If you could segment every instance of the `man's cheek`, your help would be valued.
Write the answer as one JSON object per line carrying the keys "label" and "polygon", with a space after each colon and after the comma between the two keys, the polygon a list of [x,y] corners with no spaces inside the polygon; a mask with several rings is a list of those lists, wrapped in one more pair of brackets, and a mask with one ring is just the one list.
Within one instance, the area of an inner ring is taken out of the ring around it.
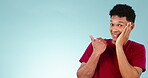
{"label": "man's cheek", "polygon": [[120,33],[122,33],[124,29],[123,27],[121,30],[120,28]]}

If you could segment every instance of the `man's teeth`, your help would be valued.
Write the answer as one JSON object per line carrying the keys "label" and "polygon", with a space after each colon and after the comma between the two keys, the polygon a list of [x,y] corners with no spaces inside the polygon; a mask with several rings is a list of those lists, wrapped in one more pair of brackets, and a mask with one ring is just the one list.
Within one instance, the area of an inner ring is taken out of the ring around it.
{"label": "man's teeth", "polygon": [[119,35],[115,35],[113,36],[117,36]]}
{"label": "man's teeth", "polygon": [[116,37],[118,37],[118,35],[116,34],[113,35]]}
{"label": "man's teeth", "polygon": [[117,38],[121,33],[115,34],[116,33],[112,33],[113,36]]}

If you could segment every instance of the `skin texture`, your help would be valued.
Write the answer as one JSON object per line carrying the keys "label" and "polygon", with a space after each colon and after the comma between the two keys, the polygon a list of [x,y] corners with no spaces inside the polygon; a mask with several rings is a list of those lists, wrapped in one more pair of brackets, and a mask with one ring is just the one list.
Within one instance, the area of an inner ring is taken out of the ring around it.
{"label": "skin texture", "polygon": [[[130,33],[134,27],[134,24],[130,22],[126,21],[126,17],[124,17],[112,16],[111,20],[111,24],[110,31],[112,35],[113,39],[112,44],[113,42],[116,46],[117,60],[118,58],[119,69],[123,78],[139,78],[142,72],[142,69],[139,67],[134,66],[130,65],[124,53],[123,46],[128,40]],[[114,37],[114,34],[120,34],[121,35],[117,36],[117,37],[116,39],[116,35]]]}
{"label": "skin texture", "polygon": [[[93,36],[90,36],[92,43],[93,48],[93,52],[89,59],[87,63],[82,62],[80,68],[78,70],[77,74],[78,78],[92,78],[94,74],[97,64],[101,54],[105,51],[107,45],[104,39],[100,38],[94,39]],[[99,46],[101,47],[98,47]]]}
{"label": "skin texture", "polygon": [[[130,65],[124,53],[123,46],[124,45],[125,45],[128,40],[130,33],[134,27],[134,23],[132,23],[126,20],[126,17],[119,17],[116,15],[115,15],[111,17],[110,24],[110,31],[112,38],[112,43],[116,45],[117,60],[118,60],[119,69],[123,78],[139,78],[142,72],[142,69],[139,67],[134,66]],[[93,52],[89,59],[87,63],[82,62],[81,65],[78,70],[77,73],[78,78],[92,78],[94,74],[97,64],[101,54],[105,51],[107,45],[104,39],[100,38],[94,39],[93,36],[90,36],[92,43],[93,48]]]}

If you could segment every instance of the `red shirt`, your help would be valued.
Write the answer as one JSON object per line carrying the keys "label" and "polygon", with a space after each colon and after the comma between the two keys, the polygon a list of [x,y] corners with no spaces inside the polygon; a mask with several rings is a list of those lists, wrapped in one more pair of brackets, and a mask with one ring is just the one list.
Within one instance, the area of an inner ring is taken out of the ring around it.
{"label": "red shirt", "polygon": [[[107,43],[107,47],[104,53],[100,56],[97,67],[96,68],[95,75],[94,73],[94,78],[122,78],[121,73],[120,74],[117,58],[116,51],[115,47],[116,48],[114,44],[112,44],[111,39],[105,39]],[[144,45],[137,43],[133,41],[128,40],[128,42],[123,46],[124,52],[126,56],[129,63],[133,66],[137,66],[143,69],[143,73],[146,69],[146,53]],[[82,57],[81,56],[80,62],[85,62],[86,64],[93,51],[92,44],[91,42],[90,44],[87,48],[85,52]]]}

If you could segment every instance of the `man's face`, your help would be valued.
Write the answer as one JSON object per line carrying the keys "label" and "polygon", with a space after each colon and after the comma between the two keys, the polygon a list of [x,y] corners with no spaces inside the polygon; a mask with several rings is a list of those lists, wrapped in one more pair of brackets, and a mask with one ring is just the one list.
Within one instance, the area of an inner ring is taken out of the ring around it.
{"label": "man's face", "polygon": [[120,17],[116,15],[114,15],[111,17],[110,24],[110,31],[112,38],[112,43],[115,43],[117,39],[122,32],[123,30],[127,25],[127,23],[129,23],[126,19],[126,17]]}

